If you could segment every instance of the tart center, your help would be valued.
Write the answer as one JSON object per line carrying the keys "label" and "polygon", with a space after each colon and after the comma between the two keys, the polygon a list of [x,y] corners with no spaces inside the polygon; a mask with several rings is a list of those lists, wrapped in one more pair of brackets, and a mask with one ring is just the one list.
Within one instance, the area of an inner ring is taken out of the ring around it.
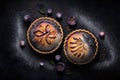
{"label": "tart center", "polygon": [[54,43],[54,42],[56,38],[57,33],[56,29],[50,24],[45,22],[43,23],[42,23],[37,27],[36,28],[34,32],[33,31],[34,35],[34,40],[39,44],[43,46],[46,46],[51,44]]}
{"label": "tart center", "polygon": [[77,58],[82,58],[86,56],[88,54],[89,50],[88,44],[86,43],[84,39],[82,34],[76,34],[78,35],[75,34],[71,36],[68,41],[70,43],[67,43],[71,45],[68,45],[68,47],[73,56],[75,56]]}

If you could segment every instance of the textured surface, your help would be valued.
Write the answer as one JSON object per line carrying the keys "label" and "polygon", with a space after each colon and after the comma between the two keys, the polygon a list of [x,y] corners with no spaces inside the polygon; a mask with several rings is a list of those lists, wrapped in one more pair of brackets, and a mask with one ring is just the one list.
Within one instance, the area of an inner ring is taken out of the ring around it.
{"label": "textured surface", "polygon": [[[4,78],[6,80],[14,79],[17,80],[66,80],[119,80],[120,78],[120,50],[120,30],[120,7],[119,2],[111,1],[104,1],[92,0],[94,1],[86,0],[69,0],[69,2],[64,0],[59,0],[61,1],[55,0],[23,0],[1,0],[0,3],[0,37],[1,35],[0,42],[0,78]],[[49,63],[49,60],[54,59],[54,54],[45,56],[37,54],[30,48],[28,43],[24,49],[22,49],[17,45],[19,45],[19,41],[24,40],[27,42],[26,37],[26,32],[28,28],[28,27],[25,23],[24,25],[23,16],[26,14],[30,14],[32,19],[32,21],[38,18],[39,17],[46,16],[48,15],[43,15],[39,14],[38,10],[40,9],[47,10],[48,8],[52,8],[53,9],[53,13],[52,17],[56,18],[55,17],[55,13],[60,11],[63,15],[63,19],[61,23],[63,29],[64,35],[64,37],[74,29],[70,29],[66,26],[68,26],[66,22],[68,16],[73,15],[77,17],[78,21],[78,23],[75,29],[86,29],[92,32],[97,38],[99,43],[99,47],[100,47],[97,55],[95,59],[90,63],[86,65],[82,66],[77,66],[70,63],[66,59],[64,55],[63,49],[63,45],[54,53],[62,55],[62,58],[65,63],[66,67],[65,72],[62,76],[57,74],[58,73],[54,70],[54,66]],[[104,40],[100,39],[98,34],[101,31],[107,32]],[[44,63],[45,69],[41,70],[41,69],[38,63],[41,61],[45,62]],[[71,76],[67,76],[66,73],[68,69],[71,71]]]}

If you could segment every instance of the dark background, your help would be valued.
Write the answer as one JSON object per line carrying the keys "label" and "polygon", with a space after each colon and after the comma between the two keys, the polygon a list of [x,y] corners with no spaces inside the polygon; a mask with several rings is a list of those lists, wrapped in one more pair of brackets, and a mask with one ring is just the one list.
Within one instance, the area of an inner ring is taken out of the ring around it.
{"label": "dark background", "polygon": [[[119,47],[120,33],[119,29],[120,25],[120,2],[110,1],[86,0],[59,0],[61,1],[55,0],[3,0],[5,1],[0,1],[0,80],[4,79],[5,80],[15,79],[18,80],[58,80],[58,79],[65,80],[109,80],[119,80],[120,78],[120,68],[119,59],[115,67],[109,68],[112,69],[107,71],[97,70],[88,70],[90,69],[83,70],[79,73],[76,72],[77,77],[73,75],[72,78],[66,77],[67,76],[62,77],[62,79],[58,76],[50,75],[50,71],[48,76],[47,74],[46,76],[47,71],[40,75],[38,70],[30,69],[27,68],[30,66],[22,65],[18,65],[18,64],[20,61],[17,57],[10,55],[14,53],[12,48],[10,47],[12,40],[13,36],[11,35],[16,34],[12,31],[14,21],[13,23],[11,21],[15,14],[21,11],[29,9],[29,6],[33,3],[38,3],[42,4],[42,2],[47,9],[49,6],[54,9],[60,11],[65,14],[67,13],[67,9],[72,8],[70,7],[82,8],[82,9],[95,17],[97,21],[99,21],[107,25],[109,25],[109,30],[113,32],[116,37],[115,38],[117,39],[116,46],[118,46],[114,49],[118,50],[118,54],[119,52]],[[37,16],[33,17],[35,18],[39,17]],[[66,31],[65,36],[67,33]]]}

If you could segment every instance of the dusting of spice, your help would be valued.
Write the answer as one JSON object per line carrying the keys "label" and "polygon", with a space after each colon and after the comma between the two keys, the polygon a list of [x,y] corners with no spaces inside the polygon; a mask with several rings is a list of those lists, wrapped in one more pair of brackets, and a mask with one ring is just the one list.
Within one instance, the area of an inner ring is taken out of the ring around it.
{"label": "dusting of spice", "polygon": [[106,56],[106,51],[108,50],[104,48],[99,57],[101,59],[99,60],[104,60]]}

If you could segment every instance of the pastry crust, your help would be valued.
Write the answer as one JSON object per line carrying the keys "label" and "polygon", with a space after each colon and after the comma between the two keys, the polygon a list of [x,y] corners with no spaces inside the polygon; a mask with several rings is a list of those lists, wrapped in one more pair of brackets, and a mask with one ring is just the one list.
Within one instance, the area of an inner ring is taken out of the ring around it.
{"label": "pastry crust", "polygon": [[[67,59],[71,62],[75,64],[82,65],[82,64],[86,64],[93,60],[95,57],[98,51],[98,42],[95,36],[90,32],[86,30],[82,29],[77,29],[79,30],[76,30],[72,32],[65,38],[64,44],[63,48],[64,46],[64,52],[66,56]],[[93,44],[92,45],[92,46],[89,45]],[[91,50],[92,48],[93,50],[93,51]],[[91,43],[90,41],[91,39]],[[93,49],[94,48],[96,49]]]}
{"label": "pastry crust", "polygon": [[54,19],[52,18],[46,17],[43,17],[39,18],[34,21],[33,22],[28,29],[27,34],[27,39],[29,44],[32,48],[33,49],[37,52],[43,54],[47,54],[52,53],[58,49],[62,41],[63,37],[63,33],[61,25]]}

